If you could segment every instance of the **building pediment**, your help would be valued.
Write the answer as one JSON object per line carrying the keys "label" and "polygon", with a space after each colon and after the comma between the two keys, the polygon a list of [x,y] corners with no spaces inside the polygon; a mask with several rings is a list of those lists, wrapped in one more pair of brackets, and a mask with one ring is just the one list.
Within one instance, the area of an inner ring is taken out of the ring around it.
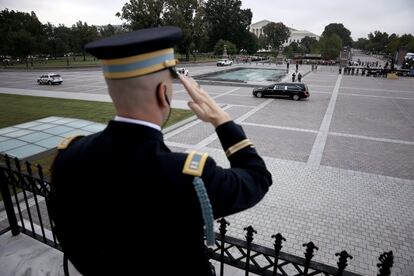
{"label": "building pediment", "polygon": [[259,21],[250,25],[250,28],[261,28],[265,26],[270,23],[272,22],[268,20],[262,20],[260,21]]}
{"label": "building pediment", "polygon": [[[286,46],[293,42],[295,42],[299,43],[303,38],[307,36],[317,38],[315,39],[319,40],[320,36],[306,30],[299,30],[289,27],[288,28],[290,31],[290,36],[282,46]],[[259,37],[264,34],[263,33],[263,27],[270,23],[272,23],[272,21],[266,20],[262,20],[257,22],[250,25],[250,31],[258,37]]]}

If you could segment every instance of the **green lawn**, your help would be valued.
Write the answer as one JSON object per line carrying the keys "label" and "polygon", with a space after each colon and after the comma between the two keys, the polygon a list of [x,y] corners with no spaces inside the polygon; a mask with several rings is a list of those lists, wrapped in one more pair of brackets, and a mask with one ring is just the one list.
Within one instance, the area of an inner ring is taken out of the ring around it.
{"label": "green lawn", "polygon": [[[115,116],[115,111],[112,103],[98,102],[77,100],[61,99],[41,97],[24,96],[4,94],[0,94],[0,128],[22,123],[50,116],[57,116],[84,119],[102,123],[106,123]],[[194,115],[193,111],[178,109],[173,109],[171,116],[167,124],[169,126],[177,122]]]}
{"label": "green lawn", "polygon": [[0,94],[0,110],[1,114],[0,119],[0,128],[9,126],[34,120],[50,116],[72,117],[94,121],[102,123],[106,123],[110,119],[114,117],[115,112],[112,103],[107,103],[75,100],[71,100],[51,98],[41,97],[23,96],[4,94]]}
{"label": "green lawn", "polygon": [[[83,119],[107,124],[106,123],[115,116],[115,111],[112,103],[94,102],[90,101],[74,100],[60,99],[41,97],[24,96],[0,94],[0,128],[6,127],[50,116],[57,116]],[[167,126],[174,124],[193,115],[193,111],[178,109],[173,109],[169,120]],[[31,162],[33,164],[40,164],[45,170],[45,175],[48,175],[49,170],[54,154]]]}

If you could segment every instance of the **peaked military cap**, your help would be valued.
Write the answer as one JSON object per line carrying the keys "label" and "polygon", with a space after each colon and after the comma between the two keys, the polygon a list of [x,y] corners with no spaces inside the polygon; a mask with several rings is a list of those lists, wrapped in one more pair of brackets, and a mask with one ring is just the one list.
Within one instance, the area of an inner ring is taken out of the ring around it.
{"label": "peaked military cap", "polygon": [[85,50],[102,61],[104,77],[112,79],[120,79],[140,76],[156,72],[176,65],[176,61],[173,48],[181,37],[182,32],[180,28],[171,26],[160,27],[143,29],[106,38],[89,43],[85,45]]}

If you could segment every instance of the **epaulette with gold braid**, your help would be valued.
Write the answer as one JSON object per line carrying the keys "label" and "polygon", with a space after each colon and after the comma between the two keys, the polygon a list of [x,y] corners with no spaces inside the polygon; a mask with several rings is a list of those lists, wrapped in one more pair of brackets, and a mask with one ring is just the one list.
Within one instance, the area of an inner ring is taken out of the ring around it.
{"label": "epaulette with gold braid", "polygon": [[59,150],[63,150],[67,148],[73,141],[79,138],[84,137],[84,135],[74,135],[76,136],[72,136],[64,138],[58,145],[57,148]]}
{"label": "epaulette with gold braid", "polygon": [[208,155],[207,153],[200,153],[195,151],[191,151],[188,155],[185,162],[182,173],[194,176],[201,176],[207,159]]}

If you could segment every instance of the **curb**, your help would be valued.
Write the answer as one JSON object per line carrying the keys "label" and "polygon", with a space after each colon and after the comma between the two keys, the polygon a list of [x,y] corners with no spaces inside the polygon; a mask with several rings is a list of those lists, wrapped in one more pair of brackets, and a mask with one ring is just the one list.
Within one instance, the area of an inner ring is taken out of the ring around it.
{"label": "curb", "polygon": [[177,123],[170,126],[162,130],[162,132],[164,135],[169,133],[170,132],[175,130],[185,125],[198,119],[196,115],[194,115]]}

